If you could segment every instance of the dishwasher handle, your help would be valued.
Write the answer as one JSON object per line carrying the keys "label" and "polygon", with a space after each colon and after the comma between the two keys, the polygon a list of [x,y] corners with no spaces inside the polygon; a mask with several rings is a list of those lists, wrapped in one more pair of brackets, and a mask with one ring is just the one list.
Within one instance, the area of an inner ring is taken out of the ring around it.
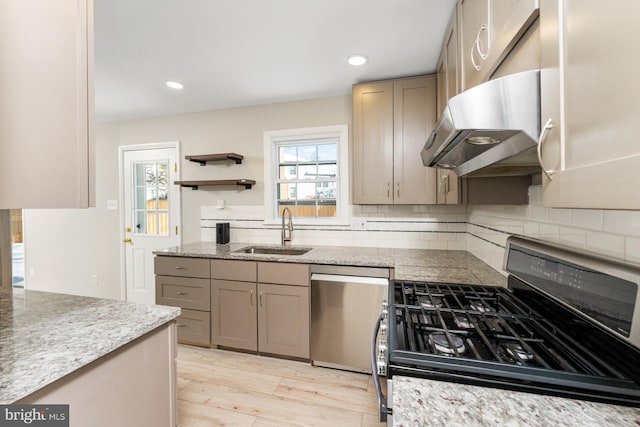
{"label": "dishwasher handle", "polygon": [[342,283],[358,283],[376,285],[388,286],[389,280],[385,278],[369,277],[338,275],[327,274],[313,273],[311,277],[311,281],[335,282]]}
{"label": "dishwasher handle", "polygon": [[371,358],[372,372],[378,401],[379,421],[382,422],[387,422],[387,397],[382,393],[380,381],[380,377],[378,372],[376,350],[377,339],[381,324],[386,314],[382,313],[378,317],[374,328],[371,346]]}

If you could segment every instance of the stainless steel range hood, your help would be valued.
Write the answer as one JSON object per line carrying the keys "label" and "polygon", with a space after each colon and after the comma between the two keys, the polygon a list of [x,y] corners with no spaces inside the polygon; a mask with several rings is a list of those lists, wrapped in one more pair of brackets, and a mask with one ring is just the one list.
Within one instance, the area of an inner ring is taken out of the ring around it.
{"label": "stainless steel range hood", "polygon": [[460,176],[495,176],[524,175],[540,172],[540,167],[537,159],[536,150],[540,129],[540,96],[539,69],[510,75],[490,81],[470,89],[450,99],[435,129],[427,141],[421,153],[424,165],[452,169]]}

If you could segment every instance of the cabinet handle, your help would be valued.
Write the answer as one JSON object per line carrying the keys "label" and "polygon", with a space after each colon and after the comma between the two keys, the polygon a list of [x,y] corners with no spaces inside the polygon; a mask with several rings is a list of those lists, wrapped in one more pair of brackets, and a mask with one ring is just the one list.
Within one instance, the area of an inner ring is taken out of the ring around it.
{"label": "cabinet handle", "polygon": [[250,305],[253,306],[254,304],[253,300],[254,292],[252,289],[250,292]]}
{"label": "cabinet handle", "polygon": [[177,291],[176,294],[181,296],[185,296],[189,294],[187,292]]}
{"label": "cabinet handle", "polygon": [[187,268],[183,266],[176,266],[175,269],[178,270],[184,270]]}
{"label": "cabinet handle", "polygon": [[398,180],[397,185],[397,197],[400,198],[400,183]]}
{"label": "cabinet handle", "polygon": [[548,178],[549,180],[553,180],[552,175],[555,171],[546,169],[543,162],[542,155],[542,146],[548,135],[549,131],[553,128],[552,119],[548,119],[541,132],[537,147],[537,154],[538,160],[543,172]]}
{"label": "cabinet handle", "polygon": [[175,325],[179,328],[183,328],[188,326],[185,324],[178,323]]}
{"label": "cabinet handle", "polygon": [[390,195],[390,182],[388,182],[387,185],[387,196],[389,199]]}
{"label": "cabinet handle", "polygon": [[446,171],[447,172],[442,174],[439,181],[440,188],[439,192],[444,195],[448,194],[449,190],[449,173],[450,172]]}
{"label": "cabinet handle", "polygon": [[[488,28],[486,24],[482,24],[477,34],[476,39],[476,43],[475,43],[478,53],[483,61],[484,60],[486,59],[488,55],[488,51],[487,53],[483,53],[481,50],[480,43],[480,36],[483,30],[488,32]],[[488,36],[487,39],[488,41]]]}
{"label": "cabinet handle", "polygon": [[264,292],[260,291],[259,296],[259,303],[262,308],[263,305],[263,293]]}
{"label": "cabinet handle", "polygon": [[477,38],[474,42],[474,43],[471,48],[470,55],[471,62],[476,71],[480,71],[481,67],[475,62],[474,52],[477,50],[479,50],[479,48],[476,48],[477,43],[478,45],[478,41]]}

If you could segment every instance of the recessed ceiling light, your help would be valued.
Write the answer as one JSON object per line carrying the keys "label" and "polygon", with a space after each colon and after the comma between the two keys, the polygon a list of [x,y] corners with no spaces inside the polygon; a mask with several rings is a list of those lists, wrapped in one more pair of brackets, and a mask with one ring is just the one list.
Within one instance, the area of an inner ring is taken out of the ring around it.
{"label": "recessed ceiling light", "polygon": [[362,54],[354,54],[350,56],[349,55],[348,62],[353,66],[360,66],[365,64],[368,60],[367,56],[366,56]]}
{"label": "recessed ceiling light", "polygon": [[170,88],[180,90],[178,89],[183,89],[184,85],[178,82],[172,81],[168,81],[164,84]]}

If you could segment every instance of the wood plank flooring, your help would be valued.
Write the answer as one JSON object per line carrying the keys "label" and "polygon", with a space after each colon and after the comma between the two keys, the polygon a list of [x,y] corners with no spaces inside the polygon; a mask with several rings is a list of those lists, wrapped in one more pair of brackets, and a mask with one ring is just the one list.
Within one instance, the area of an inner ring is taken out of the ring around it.
{"label": "wood plank flooring", "polygon": [[306,363],[221,350],[179,345],[177,362],[178,380],[178,427],[236,426],[240,427],[311,426],[338,426],[379,427],[387,424],[377,422],[377,398],[372,378],[368,375],[312,366]]}

